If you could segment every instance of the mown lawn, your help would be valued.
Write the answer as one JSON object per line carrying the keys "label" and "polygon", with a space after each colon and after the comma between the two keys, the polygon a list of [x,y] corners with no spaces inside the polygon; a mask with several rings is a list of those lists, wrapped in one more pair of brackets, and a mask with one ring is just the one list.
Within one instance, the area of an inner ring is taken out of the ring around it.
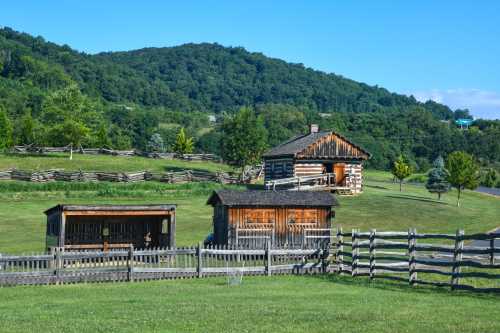
{"label": "mown lawn", "polygon": [[214,171],[230,171],[233,169],[226,164],[203,161],[189,161],[175,160],[153,159],[141,157],[120,157],[101,155],[91,155],[73,154],[73,160],[69,160],[69,154],[59,154],[36,155],[6,154],[0,154],[0,170],[5,170],[15,168],[22,170],[35,170],[64,169],[70,171],[76,170],[93,171],[126,172],[147,170],[154,172],[164,172],[164,171],[185,169]]}
{"label": "mown lawn", "polygon": [[491,295],[481,295],[463,292],[453,293],[430,288],[421,289],[377,281],[370,283],[366,280],[333,275],[320,277],[312,276],[245,277],[241,286],[227,286],[224,278],[153,281],[155,282],[0,288],[0,331],[5,332],[222,332],[481,332],[500,332],[500,297]]}
{"label": "mown lawn", "polygon": [[[206,205],[206,201],[212,190],[221,186],[216,184],[200,184],[174,185],[157,183],[123,184],[81,184],[61,183],[33,184],[22,182],[0,182],[0,253],[15,253],[37,251],[43,251],[45,242],[45,217],[43,211],[58,203],[101,204],[116,204],[173,203],[178,204],[177,244],[181,246],[193,245],[204,239],[211,230],[212,208]],[[466,233],[485,232],[500,226],[500,198],[468,191],[464,193],[461,208],[456,207],[456,200],[454,192],[444,196],[442,201],[438,201],[421,186],[405,185],[403,192],[399,192],[398,185],[385,181],[390,179],[387,173],[377,172],[377,181],[367,180],[364,194],[352,197],[339,197],[340,207],[336,208],[335,225],[341,225],[346,231],[353,228],[404,231],[413,226],[420,232],[436,232],[453,233],[459,228],[465,229]]]}

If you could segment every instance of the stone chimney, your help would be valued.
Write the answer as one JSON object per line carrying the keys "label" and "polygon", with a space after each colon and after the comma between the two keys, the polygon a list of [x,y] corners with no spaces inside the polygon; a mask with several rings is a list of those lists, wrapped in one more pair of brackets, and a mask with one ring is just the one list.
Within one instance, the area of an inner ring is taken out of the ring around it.
{"label": "stone chimney", "polygon": [[309,126],[310,132],[310,134],[315,133],[317,133],[319,130],[319,125],[317,124],[310,124]]}

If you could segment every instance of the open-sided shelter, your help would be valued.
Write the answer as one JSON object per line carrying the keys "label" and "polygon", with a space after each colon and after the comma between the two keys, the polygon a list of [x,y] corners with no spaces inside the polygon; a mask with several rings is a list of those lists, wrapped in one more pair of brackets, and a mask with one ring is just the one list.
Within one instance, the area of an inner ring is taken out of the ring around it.
{"label": "open-sided shelter", "polygon": [[274,246],[303,246],[304,238],[307,234],[322,235],[320,239],[325,240],[324,235],[330,235],[331,220],[334,216],[333,206],[338,204],[336,198],[328,192],[316,191],[265,191],[251,190],[247,191],[227,190],[218,190],[213,192],[207,203],[214,207],[213,222],[215,244],[224,245],[263,244],[269,241]]}
{"label": "open-sided shelter", "polygon": [[54,247],[64,247],[70,249],[101,249],[106,250],[116,248],[123,248],[132,245],[136,248],[161,247],[175,247],[175,229],[176,205],[166,204],[168,205],[57,205],[47,210],[46,243],[47,248]]}

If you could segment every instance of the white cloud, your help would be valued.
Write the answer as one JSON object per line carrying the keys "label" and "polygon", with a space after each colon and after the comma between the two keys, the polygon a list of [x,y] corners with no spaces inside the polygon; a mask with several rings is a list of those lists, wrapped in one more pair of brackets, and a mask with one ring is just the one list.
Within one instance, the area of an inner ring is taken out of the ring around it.
{"label": "white cloud", "polygon": [[472,115],[477,118],[496,119],[500,119],[500,93],[475,89],[457,89],[439,90],[435,89],[435,90],[413,92],[412,95],[419,101],[424,102],[428,100],[432,100],[449,106],[452,109],[465,108],[469,109]]}

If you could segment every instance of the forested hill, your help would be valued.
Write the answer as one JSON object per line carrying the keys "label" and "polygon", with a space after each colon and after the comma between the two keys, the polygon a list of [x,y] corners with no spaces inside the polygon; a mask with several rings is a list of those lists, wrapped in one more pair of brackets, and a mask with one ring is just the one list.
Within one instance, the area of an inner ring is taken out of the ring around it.
{"label": "forested hill", "polygon": [[[226,111],[241,106],[276,103],[307,107],[320,112],[374,112],[406,108],[412,105],[421,105],[413,98],[396,94],[392,94],[385,89],[370,86],[350,80],[334,74],[328,74],[305,67],[301,64],[293,64],[277,59],[270,58],[258,53],[251,53],[242,48],[230,48],[215,44],[187,44],[182,46],[167,48],[149,48],[127,52],[100,53],[95,58],[110,61],[115,64],[123,65],[134,70],[138,76],[149,81],[150,85],[141,92],[126,98],[147,105],[171,105],[178,102],[169,101],[169,95],[162,95],[162,86],[167,85],[167,89],[186,101],[185,109],[190,106],[198,110],[206,110],[216,112]],[[453,113],[446,107],[432,103],[423,106],[442,119],[453,118]],[[125,96],[117,91],[108,95]]]}
{"label": "forested hill", "polygon": [[[404,153],[423,168],[437,155],[447,153],[458,148],[468,150],[489,161],[500,159],[500,149],[492,141],[500,126],[494,122],[477,122],[477,134],[466,134],[441,121],[468,114],[463,109],[455,113],[446,106],[433,102],[419,103],[412,97],[391,93],[385,89],[356,82],[334,74],[329,74],[238,48],[223,47],[217,44],[190,44],[166,48],[148,48],[126,52],[115,52],[90,55],[78,52],[66,45],[62,46],[4,27],[0,32],[0,108],[5,109],[14,124],[13,140],[17,143],[35,142],[56,145],[75,140],[64,136],[68,129],[82,134],[82,145],[106,145],[118,148],[134,147],[144,149],[153,133],[159,133],[167,145],[172,143],[173,135],[180,126],[186,127],[189,135],[195,136],[197,149],[217,153],[221,138],[218,126],[209,122],[207,114],[215,114],[220,119],[244,106],[252,106],[263,119],[268,131],[268,145],[272,146],[292,135],[304,131],[309,122],[318,122],[324,128],[333,128],[349,136],[372,151],[374,157],[370,163],[384,169],[396,155]],[[24,127],[32,127],[31,134],[22,132]],[[489,152],[485,147],[497,149]]]}
{"label": "forested hill", "polygon": [[[267,57],[259,53],[251,53],[242,48],[223,47],[217,44],[186,44],[181,46],[165,48],[148,48],[126,52],[116,52],[88,55],[74,51],[69,47],[46,42],[40,37],[35,38],[6,28],[0,31],[4,67],[2,75],[13,78],[25,76],[26,59],[21,58],[26,55],[45,64],[59,67],[78,83],[84,93],[91,96],[99,96],[110,102],[131,102],[146,106],[157,106],[170,107],[180,111],[192,110],[214,112],[230,111],[244,106],[273,103],[286,104],[305,107],[322,112],[375,112],[407,108],[413,105],[421,105],[441,119],[450,119],[454,115],[447,107],[434,103],[421,104],[411,97],[391,93],[384,89],[356,82],[334,74],[329,74],[280,60]],[[57,81],[48,84],[57,87]]]}

